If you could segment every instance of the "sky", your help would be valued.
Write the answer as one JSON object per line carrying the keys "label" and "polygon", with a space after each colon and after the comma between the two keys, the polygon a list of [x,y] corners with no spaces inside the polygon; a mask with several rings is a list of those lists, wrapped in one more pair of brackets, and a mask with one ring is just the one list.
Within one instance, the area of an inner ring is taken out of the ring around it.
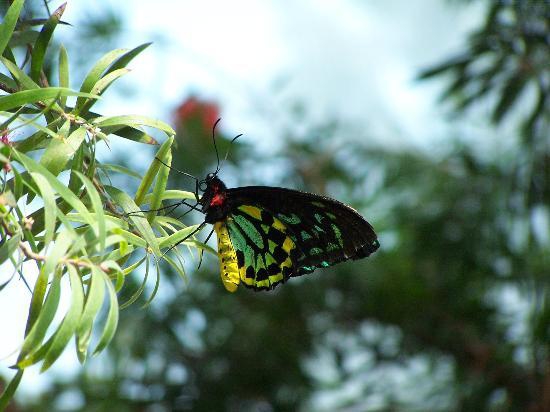
{"label": "sky", "polygon": [[[345,0],[258,1],[246,0],[223,1],[159,0],[152,2],[123,0],[95,2],[71,0],[63,18],[74,25],[61,28],[63,37],[78,33],[78,21],[90,13],[97,14],[104,8],[123,9],[125,30],[116,46],[131,48],[153,40],[153,45],[132,62],[130,74],[108,92],[110,97],[101,103],[103,114],[143,114],[170,122],[169,113],[192,92],[221,104],[224,126],[232,133],[245,133],[244,140],[259,147],[269,147],[277,141],[277,133],[289,125],[285,107],[289,101],[299,102],[308,108],[307,122],[338,118],[368,129],[372,138],[397,147],[404,144],[425,149],[438,145],[453,127],[437,99],[442,83],[414,81],[419,70],[450,56],[462,49],[465,34],[478,23],[483,11],[478,3],[459,7],[453,2],[441,0],[425,0],[414,2],[399,0],[375,1]],[[9,356],[21,343],[30,295],[20,281],[14,281],[0,293],[0,313],[14,314],[3,318],[2,327],[5,332],[0,343],[0,372],[4,375],[13,358]],[[49,375],[39,375],[36,367],[30,369],[23,382],[22,394],[47,389]],[[70,347],[52,373],[67,376],[78,367],[74,351]],[[149,165],[148,153],[135,153],[137,164]],[[112,141],[113,150],[127,150],[122,141]],[[69,49],[69,57],[81,51]],[[116,93],[118,87],[131,93]]]}
{"label": "sky", "polygon": [[[113,111],[119,112],[122,104],[125,110],[159,116],[170,122],[168,113],[192,91],[220,102],[226,128],[245,133],[245,139],[260,143],[273,141],[279,127],[284,125],[286,101],[295,100],[307,106],[311,122],[327,118],[340,118],[370,128],[374,137],[385,139],[392,134],[396,141],[405,140],[422,146],[443,133],[445,126],[444,112],[435,104],[440,84],[415,82],[419,70],[462,49],[465,33],[478,22],[482,14],[479,4],[462,7],[445,0],[367,2],[356,0],[251,1],[156,1],[153,8],[143,1],[127,2],[109,0],[101,3],[104,7],[121,8],[127,16],[125,33],[119,45],[130,48],[150,40],[155,43],[131,64],[132,73],[123,81],[137,96],[129,101],[122,95],[110,100]],[[75,21],[89,13],[97,13],[97,3],[77,1],[69,3],[64,19]],[[76,27],[64,30],[69,36]]]}

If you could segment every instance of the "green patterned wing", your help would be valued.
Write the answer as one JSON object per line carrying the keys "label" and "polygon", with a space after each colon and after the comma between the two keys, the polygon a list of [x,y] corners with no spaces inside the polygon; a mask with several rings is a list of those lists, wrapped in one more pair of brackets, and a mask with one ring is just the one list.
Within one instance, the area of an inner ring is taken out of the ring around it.
{"label": "green patterned wing", "polygon": [[258,290],[268,290],[292,276],[296,268],[296,264],[299,252],[294,241],[288,232],[288,227],[270,213],[255,206],[249,205],[242,205],[232,210],[225,223],[227,227],[236,256],[240,280],[248,287]]}
{"label": "green patterned wing", "polygon": [[281,188],[255,186],[231,189],[227,191],[231,207],[226,222],[231,241],[236,253],[240,279],[247,286],[257,290],[270,289],[291,277],[311,273],[315,268],[330,266],[348,259],[358,259],[368,256],[379,248],[379,243],[372,227],[364,218],[349,206],[327,197]]}

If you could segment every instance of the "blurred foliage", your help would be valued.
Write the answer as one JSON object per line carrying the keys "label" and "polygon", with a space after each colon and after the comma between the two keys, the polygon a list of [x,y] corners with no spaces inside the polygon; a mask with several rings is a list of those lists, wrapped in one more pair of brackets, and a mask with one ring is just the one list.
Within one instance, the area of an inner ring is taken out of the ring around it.
{"label": "blurred foliage", "polygon": [[[459,144],[446,155],[436,159],[430,154],[368,146],[368,134],[351,140],[345,126],[332,121],[312,128],[298,140],[291,129],[285,137],[286,146],[277,153],[256,153],[246,160],[237,143],[230,158],[241,159],[239,173],[245,176],[252,166],[286,158],[291,166],[282,180],[312,191],[330,194],[357,207],[380,233],[382,248],[370,259],[344,264],[292,280],[272,293],[254,293],[244,289],[229,295],[220,284],[217,263],[208,258],[184,289],[180,278],[167,269],[163,274],[165,281],[155,302],[147,309],[121,311],[121,327],[107,352],[74,377],[61,377],[38,399],[25,401],[25,410],[144,411],[184,410],[205,411],[344,411],[387,410],[544,411],[550,408],[550,362],[549,213],[550,173],[547,130],[548,100],[537,110],[540,95],[547,95],[548,85],[544,62],[550,61],[548,38],[547,2],[489,2],[486,24],[471,37],[470,50],[458,59],[452,59],[424,73],[425,78],[447,73],[457,77],[445,96],[458,102],[457,111],[494,98],[493,121],[521,121],[516,146],[490,155]],[[219,113],[216,105],[191,96],[176,113],[180,155],[173,158],[177,168],[203,177],[216,161],[211,142],[211,122]],[[534,104],[526,118],[522,105],[514,103],[529,86],[538,92],[520,97]],[[193,182],[172,172],[172,185],[190,188]],[[532,65],[528,71],[519,61]],[[123,289],[120,299],[128,299]]]}
{"label": "blurred foliage", "polygon": [[487,1],[488,12],[483,26],[470,35],[468,47],[466,51],[424,71],[419,78],[425,79],[448,74],[452,80],[441,98],[454,100],[456,111],[462,111],[484,99],[491,98],[491,102],[494,106],[491,119],[495,123],[499,123],[524,97],[528,111],[518,109],[513,117],[522,120],[525,138],[529,142],[536,132],[540,133],[543,140],[546,136],[549,124],[550,100],[550,64],[548,59],[550,44],[550,5],[549,1],[533,0],[521,1]]}

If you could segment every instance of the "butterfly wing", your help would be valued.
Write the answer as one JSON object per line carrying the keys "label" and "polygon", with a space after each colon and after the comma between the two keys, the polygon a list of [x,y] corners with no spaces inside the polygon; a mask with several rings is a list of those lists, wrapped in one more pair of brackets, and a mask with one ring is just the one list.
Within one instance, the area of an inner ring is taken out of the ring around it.
{"label": "butterfly wing", "polygon": [[235,252],[240,279],[247,286],[256,289],[271,289],[293,276],[297,276],[312,272],[316,267],[327,267],[348,259],[358,259],[368,256],[379,248],[379,244],[376,235],[371,225],[351,207],[328,197],[282,188],[252,186],[226,190],[231,212],[227,217],[226,223],[230,240]]}
{"label": "butterfly wing", "polygon": [[223,284],[228,291],[235,292],[241,280],[248,287],[258,290],[268,290],[274,288],[277,284],[286,280],[292,275],[293,268],[297,255],[296,245],[286,233],[286,226],[275,217],[269,226],[261,222],[260,217],[262,212],[258,207],[247,205],[240,205],[223,221],[216,222],[214,226],[217,233],[220,268],[220,272]]}

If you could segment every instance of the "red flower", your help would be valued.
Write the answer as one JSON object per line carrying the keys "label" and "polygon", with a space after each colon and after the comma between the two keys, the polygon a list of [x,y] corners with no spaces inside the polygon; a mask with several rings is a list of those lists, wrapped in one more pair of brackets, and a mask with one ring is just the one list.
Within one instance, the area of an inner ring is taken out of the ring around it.
{"label": "red flower", "polygon": [[206,130],[211,130],[211,129],[215,122],[219,117],[219,106],[215,103],[200,100],[194,96],[191,96],[182,103],[175,111],[175,119],[177,124],[180,125],[185,126],[190,123],[196,124],[197,123]]}

